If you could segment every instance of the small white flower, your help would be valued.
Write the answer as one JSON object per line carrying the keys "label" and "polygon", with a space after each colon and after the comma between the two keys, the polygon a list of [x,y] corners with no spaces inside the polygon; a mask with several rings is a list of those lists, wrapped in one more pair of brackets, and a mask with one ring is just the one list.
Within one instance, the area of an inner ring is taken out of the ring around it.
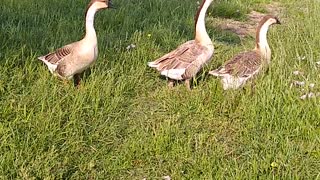
{"label": "small white flower", "polygon": [[318,97],[320,96],[320,93],[319,92],[315,94],[316,93],[311,92],[309,93],[304,95],[299,98],[302,100],[304,100],[308,98],[308,99]]}
{"label": "small white flower", "polygon": [[301,72],[297,70],[292,73],[295,75],[299,75],[303,73]]}
{"label": "small white flower", "polygon": [[300,57],[299,55],[298,60],[300,60],[301,61],[306,59],[306,56],[305,56]]}
{"label": "small white flower", "polygon": [[136,48],[136,45],[132,44],[131,44],[125,48],[128,50],[130,50]]}
{"label": "small white flower", "polygon": [[171,177],[169,176],[163,176],[162,178],[165,180],[171,180]]}
{"label": "small white flower", "polygon": [[303,81],[293,81],[292,85],[297,86],[304,86],[305,84],[305,82]]}
{"label": "small white flower", "polygon": [[311,92],[307,94],[308,98],[312,98],[315,97],[315,94]]}
{"label": "small white flower", "polygon": [[195,2],[199,5],[200,5],[200,2],[199,1]]}
{"label": "small white flower", "polygon": [[307,95],[304,95],[300,97],[301,100],[305,100],[307,97]]}
{"label": "small white flower", "polygon": [[317,62],[315,63],[320,66],[320,61],[319,61]]}
{"label": "small white flower", "polygon": [[314,83],[310,83],[309,86],[310,88],[314,88],[315,84]]}

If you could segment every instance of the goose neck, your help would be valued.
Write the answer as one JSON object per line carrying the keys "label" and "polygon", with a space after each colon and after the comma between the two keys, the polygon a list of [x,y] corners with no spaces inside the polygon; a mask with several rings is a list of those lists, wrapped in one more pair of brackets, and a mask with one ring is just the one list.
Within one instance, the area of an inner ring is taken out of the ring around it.
{"label": "goose neck", "polygon": [[85,38],[96,38],[96,33],[94,27],[94,20],[95,14],[97,10],[97,9],[92,6],[88,9],[88,10],[86,14],[86,33]]}
{"label": "goose neck", "polygon": [[271,58],[271,52],[267,39],[267,34],[270,24],[265,23],[260,25],[259,26],[256,33],[256,49],[258,49],[262,55],[264,59],[265,59],[269,62]]}
{"label": "goose neck", "polygon": [[208,45],[212,44],[212,42],[206,30],[205,22],[205,18],[207,10],[209,7],[212,1],[210,0],[203,0],[202,4],[201,4],[199,9],[198,10],[197,15],[195,20],[196,22],[195,26],[196,35],[195,40],[204,45]]}

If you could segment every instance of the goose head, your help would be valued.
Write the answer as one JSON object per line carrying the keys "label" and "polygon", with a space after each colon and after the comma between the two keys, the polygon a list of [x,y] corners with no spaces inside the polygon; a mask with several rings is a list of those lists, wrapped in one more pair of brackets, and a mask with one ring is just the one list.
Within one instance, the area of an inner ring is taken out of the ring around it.
{"label": "goose head", "polygon": [[259,23],[258,27],[256,31],[256,42],[257,44],[261,42],[262,41],[266,41],[267,32],[270,26],[274,24],[281,24],[279,20],[276,16],[271,15],[267,15],[262,18],[262,19]]}
{"label": "goose head", "polygon": [[112,3],[111,0],[91,0],[88,6],[87,10],[91,8],[97,9],[96,10],[96,11],[101,10],[99,9],[114,8]]}
{"label": "goose head", "polygon": [[203,7],[205,3],[211,4],[213,1],[214,0],[202,0],[200,4],[200,2],[198,2],[198,8],[197,6],[198,10],[201,10]]}
{"label": "goose head", "polygon": [[281,23],[277,17],[272,15],[267,15],[263,17],[263,18],[260,22],[261,25],[265,25],[269,26],[275,24],[281,24]]}

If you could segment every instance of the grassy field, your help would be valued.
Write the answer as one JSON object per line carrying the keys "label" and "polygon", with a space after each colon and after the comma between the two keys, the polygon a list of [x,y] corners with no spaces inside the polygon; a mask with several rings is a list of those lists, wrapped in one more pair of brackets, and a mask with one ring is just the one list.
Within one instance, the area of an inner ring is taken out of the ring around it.
{"label": "grassy field", "polygon": [[[170,91],[166,85],[166,80],[160,77],[156,71],[147,67],[146,63],[161,56],[185,41],[193,38],[193,19],[197,5],[196,0],[114,0],[117,10],[108,10],[100,12],[96,15],[95,25],[98,36],[100,54],[96,64],[85,74],[80,89],[74,88],[73,83],[65,84],[51,75],[44,64],[39,61],[37,57],[63,45],[80,39],[84,33],[84,13],[87,1],[79,0],[55,0],[47,1],[25,0],[0,0],[0,179],[161,179],[165,176],[169,176],[173,179],[320,179],[320,114],[319,97],[302,100],[299,97],[311,91],[317,93],[320,89],[320,70],[316,63],[320,58],[320,2],[313,0],[278,0],[285,9],[281,14],[282,26],[273,26],[269,33],[269,41],[273,54],[272,64],[268,72],[257,78],[254,93],[248,85],[242,90],[224,92],[219,80],[206,74],[210,70],[217,67],[238,52],[253,48],[254,38],[239,39],[236,35],[216,29],[213,17],[217,16],[245,20],[245,14],[253,10],[264,11],[263,5],[272,1],[254,0],[255,1],[237,0],[215,2],[209,11],[207,28],[215,46],[215,55],[212,61],[196,79],[193,90],[189,92],[182,83]],[[305,87],[290,87],[293,80],[306,81]],[[126,47],[131,44],[137,45],[135,49],[127,50]],[[303,75],[293,75],[296,70],[303,71]],[[311,83],[315,83],[314,89],[307,86]],[[235,14],[229,8],[240,11]]]}

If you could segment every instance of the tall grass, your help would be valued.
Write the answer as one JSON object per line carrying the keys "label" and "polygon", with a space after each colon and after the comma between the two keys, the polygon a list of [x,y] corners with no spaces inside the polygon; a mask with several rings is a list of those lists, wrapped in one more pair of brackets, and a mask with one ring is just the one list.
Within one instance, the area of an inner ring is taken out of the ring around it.
{"label": "tall grass", "polygon": [[[318,179],[320,164],[319,127],[320,111],[318,98],[301,101],[299,97],[309,91],[319,92],[319,69],[315,66],[320,57],[319,41],[320,5],[317,1],[309,0],[304,1],[286,0],[281,1],[286,10],[281,17],[284,25],[272,27],[269,34],[269,42],[273,52],[272,64],[268,72],[256,79],[254,92],[248,85],[242,90],[224,92],[218,79],[208,76],[208,70],[217,67],[236,53],[253,48],[253,39],[236,40],[232,34],[230,40],[224,32],[219,32],[208,25],[208,31],[216,47],[215,55],[212,62],[199,75],[194,83],[194,89],[190,92],[181,84],[170,91],[166,86],[166,81],[153,70],[146,67],[146,63],[166,53],[183,42],[193,38],[193,18],[197,6],[196,1],[184,0],[143,0],[139,1],[118,0],[114,2],[118,9],[99,12],[96,16],[95,25],[97,31],[99,44],[99,57],[97,62],[85,75],[80,89],[74,88],[72,83],[64,84],[49,73],[44,64],[38,61],[36,57],[70,42],[80,39],[84,32],[83,14],[87,2],[78,0],[70,1],[1,0],[0,5],[0,169],[0,179],[160,179],[167,175],[175,179]],[[301,80],[316,84],[314,89],[289,87],[293,80]],[[270,1],[248,2],[240,0],[235,2],[248,9]],[[296,70],[304,71],[304,75],[297,77],[291,73]],[[125,48],[132,43],[137,47],[131,50]],[[305,56],[305,60],[298,59]]]}

